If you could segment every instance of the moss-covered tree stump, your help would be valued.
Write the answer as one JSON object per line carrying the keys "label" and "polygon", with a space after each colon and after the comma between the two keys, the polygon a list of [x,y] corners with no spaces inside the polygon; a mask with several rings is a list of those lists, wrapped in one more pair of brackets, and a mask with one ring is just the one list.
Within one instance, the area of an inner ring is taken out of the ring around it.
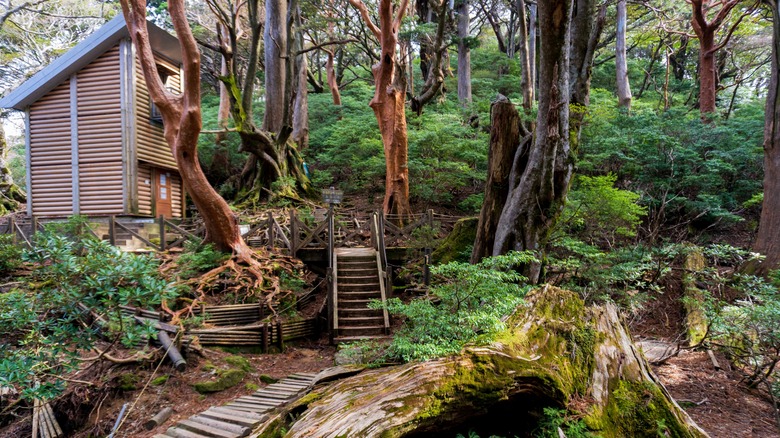
{"label": "moss-covered tree stump", "polygon": [[[650,370],[619,318],[614,305],[587,308],[574,293],[546,286],[529,294],[525,303],[507,321],[507,330],[492,345],[467,348],[458,356],[373,370],[336,382],[305,397],[288,409],[300,415],[287,429],[286,437],[375,437],[452,436],[472,430],[483,436],[527,436],[535,429],[545,407],[565,409],[577,416],[595,433],[604,437],[640,437],[649,436],[700,437],[707,436],[672,399]],[[267,429],[265,436],[280,435],[281,426],[278,422]],[[282,413],[278,418],[292,418]]]}

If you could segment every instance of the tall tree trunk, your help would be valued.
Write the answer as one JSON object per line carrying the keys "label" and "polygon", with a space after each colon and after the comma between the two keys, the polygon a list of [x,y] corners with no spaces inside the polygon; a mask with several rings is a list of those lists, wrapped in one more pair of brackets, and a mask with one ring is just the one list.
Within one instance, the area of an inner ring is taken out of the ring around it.
{"label": "tall tree trunk", "polygon": [[519,18],[519,24],[518,28],[519,36],[520,61],[522,70],[521,85],[523,100],[522,104],[524,109],[529,112],[533,106],[534,96],[534,88],[529,47],[529,39],[527,21],[527,12],[525,0],[516,0]]}
{"label": "tall tree trunk", "polygon": [[169,12],[181,47],[184,90],[182,95],[175,95],[165,89],[158,73],[148,34],[146,18],[146,2],[142,0],[121,0],[122,8],[133,42],[136,47],[142,70],[150,95],[162,114],[164,125],[164,136],[174,156],[186,190],[202,217],[206,228],[206,241],[213,243],[218,250],[232,253],[237,257],[250,263],[254,253],[245,243],[240,234],[237,216],[223,199],[209,184],[199,165],[197,150],[197,142],[202,126],[200,99],[200,53],[187,21],[183,0],[169,0]]}
{"label": "tall tree trunk", "polygon": [[764,136],[764,196],[758,232],[752,249],[766,257],[760,267],[759,271],[765,273],[780,266],[780,81],[778,77],[780,73],[780,14],[777,0],[767,0],[766,2],[770,7],[772,14],[772,37],[771,74],[766,102]]}
{"label": "tall tree trunk", "polygon": [[286,93],[286,58],[288,54],[287,15],[287,0],[265,0],[266,10],[264,33],[265,100],[265,110],[263,124],[263,129],[275,134],[279,134],[284,123],[284,112]]}
{"label": "tall tree trunk", "polygon": [[[471,263],[478,263],[482,258],[492,255],[495,234],[497,225],[509,193],[510,175],[514,162],[528,159],[528,149],[532,137],[523,130],[520,116],[515,107],[506,97],[500,96],[491,107],[491,127],[488,162],[488,177],[486,182],[484,199],[479,218],[476,237],[471,257]],[[523,167],[525,163],[520,163],[516,167]]]}
{"label": "tall tree trunk", "polygon": [[458,99],[461,104],[469,103],[472,101],[470,48],[468,43],[470,22],[469,11],[469,0],[461,0],[457,8],[458,64],[457,77]]}
{"label": "tall tree trunk", "polygon": [[[569,34],[572,10],[572,0],[551,0],[539,3],[539,25],[542,32],[538,115],[536,125],[536,138],[527,160],[516,160],[513,164],[509,195],[496,229],[493,255],[503,254],[511,250],[527,250],[542,252],[550,230],[560,216],[568,190],[573,169],[573,158],[570,153],[569,132]],[[542,265],[534,264],[525,271],[531,282],[539,281]]]}
{"label": "tall tree trunk", "polygon": [[0,215],[15,211],[26,202],[26,194],[14,183],[10,169],[6,160],[7,159],[8,147],[3,127],[0,122]]}
{"label": "tall tree trunk", "polygon": [[538,28],[537,21],[538,16],[536,3],[533,3],[528,6],[529,20],[529,29],[528,33],[529,49],[530,75],[532,79],[532,88],[534,92],[534,96],[537,96],[538,73],[537,64],[538,63],[537,54],[538,35],[537,28]]}
{"label": "tall tree trunk", "polygon": [[[333,49],[327,49],[326,73],[327,83],[332,95],[333,104],[338,106],[341,105],[341,99],[334,62],[334,56]],[[332,21],[333,15],[332,11],[327,14],[331,19],[328,23],[328,37],[332,40],[334,40],[335,30],[335,23]],[[335,0],[331,0],[330,5],[331,9],[335,7]]]}
{"label": "tall tree trunk", "polygon": [[308,147],[309,139],[308,93],[307,80],[307,72],[308,68],[306,54],[300,53],[303,49],[303,35],[300,8],[297,8],[294,19],[296,36],[295,41],[295,54],[294,65],[295,76],[292,81],[295,87],[292,120],[293,131],[291,135],[293,140],[298,145],[298,150],[303,151]]}
{"label": "tall tree trunk", "polygon": [[715,38],[717,33],[731,12],[742,0],[724,0],[717,2],[718,9],[713,9],[716,5],[710,0],[688,0],[692,8],[691,25],[700,43],[699,58],[699,104],[702,121],[711,121],[716,109],[716,92],[717,75],[715,58],[716,52],[726,45],[733,34],[733,32],[747,13],[743,13],[730,27],[721,41],[716,42]]}
{"label": "tall tree trunk", "polygon": [[630,110],[632,97],[628,75],[627,61],[626,40],[627,13],[626,8],[626,0],[618,0],[617,6],[616,31],[616,84],[618,99],[618,107]]}
{"label": "tall tree trunk", "polygon": [[409,201],[408,154],[408,141],[405,114],[405,98],[406,84],[403,83],[404,75],[398,72],[396,48],[400,26],[408,4],[408,0],[403,0],[395,12],[391,0],[379,0],[379,26],[374,24],[365,5],[359,0],[348,0],[358,10],[369,28],[381,43],[381,58],[372,68],[375,85],[375,94],[369,105],[373,110],[377,119],[382,137],[386,163],[386,187],[383,208],[385,214],[392,214],[406,217],[412,212]]}

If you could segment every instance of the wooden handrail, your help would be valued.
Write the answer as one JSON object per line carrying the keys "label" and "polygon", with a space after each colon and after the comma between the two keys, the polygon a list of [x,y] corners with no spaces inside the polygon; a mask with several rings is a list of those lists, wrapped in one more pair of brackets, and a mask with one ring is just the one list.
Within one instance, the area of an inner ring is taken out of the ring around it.
{"label": "wooden handrail", "polygon": [[385,334],[389,334],[390,328],[388,311],[387,310],[386,286],[385,284],[387,276],[386,272],[383,267],[380,253],[377,251],[376,253],[377,267],[379,275],[380,290],[383,316],[384,320],[384,330]]}

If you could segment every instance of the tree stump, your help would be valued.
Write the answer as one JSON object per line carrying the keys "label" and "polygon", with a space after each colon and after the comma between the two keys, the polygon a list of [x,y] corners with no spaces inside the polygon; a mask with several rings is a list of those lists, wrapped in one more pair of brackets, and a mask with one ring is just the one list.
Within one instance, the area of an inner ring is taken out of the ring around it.
{"label": "tree stump", "polygon": [[[536,427],[545,407],[564,408],[577,414],[591,430],[604,437],[649,436],[702,437],[707,436],[674,401],[652,373],[612,305],[588,307],[573,293],[545,285],[528,295],[524,303],[507,319],[507,330],[490,345],[467,347],[457,356],[366,371],[317,390],[291,406],[259,436],[269,436],[285,428],[287,437],[376,437],[452,436],[472,430],[482,436],[528,436]],[[283,424],[284,418],[296,418],[292,424]]]}

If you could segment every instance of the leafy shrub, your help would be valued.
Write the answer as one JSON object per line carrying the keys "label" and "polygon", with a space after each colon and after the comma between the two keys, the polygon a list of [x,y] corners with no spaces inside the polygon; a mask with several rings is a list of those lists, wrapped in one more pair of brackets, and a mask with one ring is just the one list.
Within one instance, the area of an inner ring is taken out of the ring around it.
{"label": "leafy shrub", "polygon": [[[177,293],[176,287],[159,277],[156,260],[148,256],[123,252],[85,232],[69,237],[54,233],[50,229],[35,235],[34,248],[24,252],[23,258],[36,266],[29,286],[0,295],[0,337],[3,341],[3,354],[0,358],[0,384],[19,387],[24,398],[44,397],[52,398],[64,390],[65,382],[57,377],[80,367],[82,352],[92,349],[100,335],[130,346],[156,333],[153,327],[137,324],[130,318],[122,315],[118,306],[123,305],[150,307],[159,305],[163,299],[173,299]],[[101,320],[88,325],[92,317],[85,313],[84,306]],[[79,223],[77,218],[71,225]]]}
{"label": "leafy shrub", "polygon": [[597,245],[601,243],[611,247],[616,243],[616,239],[636,236],[636,226],[646,214],[646,208],[636,204],[641,196],[630,191],[614,188],[616,177],[613,173],[608,175],[591,177],[582,175],[577,177],[573,188],[568,197],[568,201],[565,207],[561,224],[568,232],[589,243]]}
{"label": "leafy shrub", "polygon": [[674,108],[662,113],[639,101],[629,114],[616,108],[613,95],[605,90],[594,89],[586,123],[582,133],[579,168],[586,175],[602,175],[611,173],[617,176],[617,186],[641,194],[641,204],[648,208],[648,222],[652,225],[648,231],[652,237],[676,224],[689,223],[700,229],[719,223],[739,221],[742,204],[761,192],[763,148],[763,110],[759,104],[744,105],[727,120],[719,120],[712,124],[702,123],[697,112],[690,112],[685,108]]}
{"label": "leafy shrub", "polygon": [[13,243],[13,235],[0,235],[0,275],[5,275],[18,268],[21,266],[21,257],[22,251],[21,246]]}
{"label": "leafy shrub", "polygon": [[583,419],[579,418],[574,418],[564,409],[550,408],[548,407],[543,409],[544,416],[540,421],[538,428],[534,432],[534,436],[541,438],[560,438],[559,429],[562,430],[567,438],[587,438],[596,436],[588,431],[588,428]]}
{"label": "leafy shrub", "polygon": [[[433,267],[431,271],[436,281],[428,296],[416,299],[406,304],[395,298],[388,301],[388,312],[405,317],[405,324],[396,334],[388,350],[389,356],[407,361],[422,360],[459,352],[466,343],[485,341],[505,327],[501,319],[517,307],[528,288],[522,285],[524,279],[514,269],[519,265],[531,262],[533,258],[529,252],[512,252],[506,255],[487,258],[475,265],[455,262]],[[375,308],[382,303],[374,303]]]}
{"label": "leafy shrub", "polygon": [[709,296],[707,314],[710,324],[708,336],[710,341],[719,346],[746,370],[749,384],[756,385],[774,380],[780,358],[780,271],[774,271],[769,279],[747,275],[736,275],[731,286],[742,292],[743,296],[733,304]]}
{"label": "leafy shrub", "polygon": [[177,260],[180,278],[190,278],[200,273],[214,268],[218,266],[230,256],[220,251],[215,250],[212,244],[201,245],[198,241],[188,240],[184,244],[184,251]]}

